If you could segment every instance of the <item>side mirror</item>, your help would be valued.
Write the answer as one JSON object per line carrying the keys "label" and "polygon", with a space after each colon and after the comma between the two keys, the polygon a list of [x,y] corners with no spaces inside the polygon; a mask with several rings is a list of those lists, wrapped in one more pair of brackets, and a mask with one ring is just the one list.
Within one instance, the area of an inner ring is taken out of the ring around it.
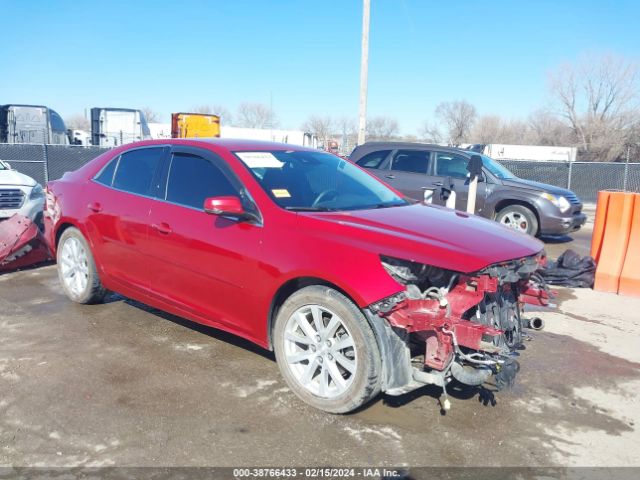
{"label": "side mirror", "polygon": [[469,162],[467,166],[467,170],[469,173],[469,177],[472,179],[476,177],[481,178],[482,174],[483,161],[481,155],[472,155]]}
{"label": "side mirror", "polygon": [[247,218],[247,212],[245,211],[239,198],[235,196],[220,196],[218,197],[210,197],[205,199],[203,208],[206,213],[221,216],[230,216],[240,218]]}

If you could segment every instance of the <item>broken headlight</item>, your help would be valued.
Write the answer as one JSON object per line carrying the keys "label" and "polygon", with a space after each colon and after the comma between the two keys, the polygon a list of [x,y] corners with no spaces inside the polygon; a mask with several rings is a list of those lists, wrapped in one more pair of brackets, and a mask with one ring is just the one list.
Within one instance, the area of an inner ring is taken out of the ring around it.
{"label": "broken headlight", "polygon": [[385,298],[381,300],[370,305],[369,308],[373,313],[387,313],[391,311],[397,304],[401,302],[407,298],[407,294],[403,291]]}

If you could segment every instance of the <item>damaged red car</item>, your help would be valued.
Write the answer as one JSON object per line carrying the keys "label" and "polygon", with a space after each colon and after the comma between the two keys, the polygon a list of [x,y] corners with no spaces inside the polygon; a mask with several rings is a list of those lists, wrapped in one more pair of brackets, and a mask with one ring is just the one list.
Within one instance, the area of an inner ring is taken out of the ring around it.
{"label": "damaged red car", "polygon": [[499,387],[510,384],[519,368],[512,358],[523,337],[522,300],[542,294],[529,279],[538,266],[543,244],[534,238],[512,231],[492,221],[437,206],[414,203],[355,165],[329,153],[290,145],[234,140],[161,140],[127,145],[110,151],[47,186],[45,214],[46,238],[56,255],[60,282],[69,299],[83,304],[100,302],[109,290],[194,321],[236,334],[273,351],[286,383],[304,402],[334,414],[352,411],[384,392],[395,396],[427,384],[437,384],[445,391],[452,378],[469,386],[490,382]]}

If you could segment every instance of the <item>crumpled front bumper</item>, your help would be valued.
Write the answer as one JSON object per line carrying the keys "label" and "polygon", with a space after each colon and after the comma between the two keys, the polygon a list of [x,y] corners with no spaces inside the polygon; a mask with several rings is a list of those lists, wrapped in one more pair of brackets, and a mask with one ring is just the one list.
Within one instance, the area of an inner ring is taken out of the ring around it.
{"label": "crumpled front bumper", "polygon": [[35,223],[30,218],[20,215],[15,215],[6,220],[0,221],[0,272],[4,272],[14,270],[46,261],[51,259],[51,254],[42,234]]}

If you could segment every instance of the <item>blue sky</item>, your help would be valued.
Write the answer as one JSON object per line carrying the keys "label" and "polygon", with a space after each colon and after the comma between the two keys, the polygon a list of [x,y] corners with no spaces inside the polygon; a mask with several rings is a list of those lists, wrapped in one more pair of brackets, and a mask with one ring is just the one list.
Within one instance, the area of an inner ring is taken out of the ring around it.
{"label": "blue sky", "polygon": [[[71,1],[39,0],[24,1],[2,0],[3,28],[3,60],[0,66],[0,103],[43,103],[68,116],[94,106],[151,107],[168,119],[171,112],[188,110],[203,103],[225,105],[233,112],[241,101],[269,102],[272,95],[274,109],[283,127],[298,128],[310,114],[357,117],[358,106],[361,16],[361,0],[183,0],[172,2],[143,0]],[[633,0],[606,1],[582,0],[494,0],[372,0],[369,84],[369,116],[386,115],[396,118],[403,133],[416,133],[424,121],[432,119],[435,106],[442,101],[465,99],[475,104],[481,114],[493,113],[519,118],[546,104],[546,75],[551,68],[590,52],[611,52],[637,59],[640,53],[640,2]]]}

